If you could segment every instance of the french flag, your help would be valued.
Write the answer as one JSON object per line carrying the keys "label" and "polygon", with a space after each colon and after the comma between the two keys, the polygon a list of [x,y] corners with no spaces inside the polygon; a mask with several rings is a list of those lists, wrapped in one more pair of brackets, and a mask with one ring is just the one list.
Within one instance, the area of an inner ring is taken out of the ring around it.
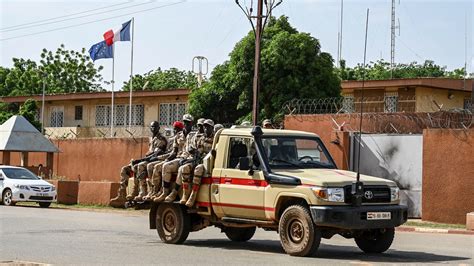
{"label": "french flag", "polygon": [[106,31],[103,36],[106,44],[109,46],[113,45],[115,42],[122,41],[129,41],[131,40],[130,36],[131,20],[124,23],[120,26],[116,28]]}

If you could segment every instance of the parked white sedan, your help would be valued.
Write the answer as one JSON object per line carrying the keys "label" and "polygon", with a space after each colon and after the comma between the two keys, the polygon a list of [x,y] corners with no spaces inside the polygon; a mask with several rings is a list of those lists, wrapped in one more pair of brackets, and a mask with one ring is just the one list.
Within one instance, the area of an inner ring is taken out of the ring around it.
{"label": "parked white sedan", "polygon": [[56,188],[51,184],[43,180],[25,168],[10,166],[0,166],[0,195],[2,196],[0,202],[8,206],[13,206],[17,202],[38,202],[41,207],[45,208],[49,207],[51,203],[56,201],[57,197]]}

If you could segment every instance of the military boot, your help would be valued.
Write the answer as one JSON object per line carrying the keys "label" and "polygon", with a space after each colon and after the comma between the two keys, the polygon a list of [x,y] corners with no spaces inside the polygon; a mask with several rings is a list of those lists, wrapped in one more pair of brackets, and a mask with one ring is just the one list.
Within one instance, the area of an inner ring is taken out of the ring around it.
{"label": "military boot", "polygon": [[176,198],[178,194],[178,191],[175,187],[170,194],[165,198],[165,202],[173,202]]}
{"label": "military boot", "polygon": [[134,201],[143,201],[143,199],[147,194],[147,185],[145,181],[143,180],[141,180],[140,183],[140,192],[134,199]]}
{"label": "military boot", "polygon": [[124,207],[126,200],[126,193],[125,189],[120,188],[118,191],[118,196],[110,200],[109,205],[115,208],[124,208]]}
{"label": "military boot", "polygon": [[143,198],[145,201],[149,201],[157,195],[159,191],[159,188],[157,186],[153,186],[149,193]]}
{"label": "military boot", "polygon": [[139,191],[139,187],[137,183],[136,185],[135,181],[132,186],[132,190],[131,194],[127,195],[126,198],[127,201],[133,200],[137,195],[138,197]]}
{"label": "military boot", "polygon": [[170,192],[170,188],[163,188],[163,190],[161,194],[159,195],[161,196],[155,197],[156,198],[152,201],[159,203],[157,202],[161,202],[164,201],[166,197],[167,197]]}
{"label": "military boot", "polygon": [[188,198],[191,193],[191,191],[190,184],[187,182],[183,182],[182,188],[183,186],[183,191],[182,195],[183,194],[180,201],[180,204],[185,204]]}
{"label": "military boot", "polygon": [[192,191],[190,196],[185,205],[190,208],[194,205],[195,202],[199,191],[200,183],[201,179],[195,177],[193,180],[193,182]]}
{"label": "military boot", "polygon": [[164,190],[164,189],[165,188],[161,187],[156,194],[151,197],[151,200],[154,201],[154,199],[158,198],[159,197],[163,194]]}

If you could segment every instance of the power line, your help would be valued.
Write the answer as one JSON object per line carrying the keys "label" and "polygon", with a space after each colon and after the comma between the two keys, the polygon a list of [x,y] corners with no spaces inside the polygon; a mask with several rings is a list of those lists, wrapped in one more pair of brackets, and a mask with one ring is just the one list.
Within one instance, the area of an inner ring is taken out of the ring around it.
{"label": "power line", "polygon": [[151,1],[143,3],[141,3],[125,7],[118,8],[99,12],[80,16],[71,18],[66,18],[61,20],[48,22],[41,23],[30,26],[26,26],[13,29],[1,30],[0,31],[1,32],[6,32],[19,30],[37,27],[52,24],[58,23],[71,20],[75,20],[78,19],[97,15],[111,12],[121,10],[127,9],[143,5],[151,4],[157,0],[151,0]]}
{"label": "power line", "polygon": [[129,1],[117,4],[107,6],[99,8],[86,10],[84,11],[70,14],[56,17],[40,20],[32,22],[25,23],[11,26],[5,27],[0,29],[0,31],[4,31],[9,29],[14,28],[30,25],[48,21],[54,20],[67,17],[78,15],[103,9],[109,8],[111,7],[118,6],[130,3],[133,2],[130,0]]}
{"label": "power line", "polygon": [[29,34],[21,35],[13,37],[6,38],[0,39],[0,41],[4,41],[14,39],[26,37],[56,31],[71,28],[94,23],[108,20],[126,16],[145,12],[149,11],[163,8],[176,5],[181,4],[187,1],[188,0],[181,0],[181,1],[163,5],[155,7],[128,13],[111,17],[106,18],[87,22],[68,26],[52,29],[38,32]]}

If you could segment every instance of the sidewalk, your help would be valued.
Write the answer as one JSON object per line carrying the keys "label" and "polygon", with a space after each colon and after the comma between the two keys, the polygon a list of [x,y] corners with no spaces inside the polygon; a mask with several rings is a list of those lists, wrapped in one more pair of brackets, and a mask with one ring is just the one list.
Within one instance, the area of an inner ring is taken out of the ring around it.
{"label": "sidewalk", "polygon": [[396,228],[397,231],[402,232],[408,232],[431,233],[455,234],[474,235],[474,231],[465,229],[467,228],[463,225],[451,224],[444,224],[431,222],[423,221],[419,219],[409,219],[406,224]]}

